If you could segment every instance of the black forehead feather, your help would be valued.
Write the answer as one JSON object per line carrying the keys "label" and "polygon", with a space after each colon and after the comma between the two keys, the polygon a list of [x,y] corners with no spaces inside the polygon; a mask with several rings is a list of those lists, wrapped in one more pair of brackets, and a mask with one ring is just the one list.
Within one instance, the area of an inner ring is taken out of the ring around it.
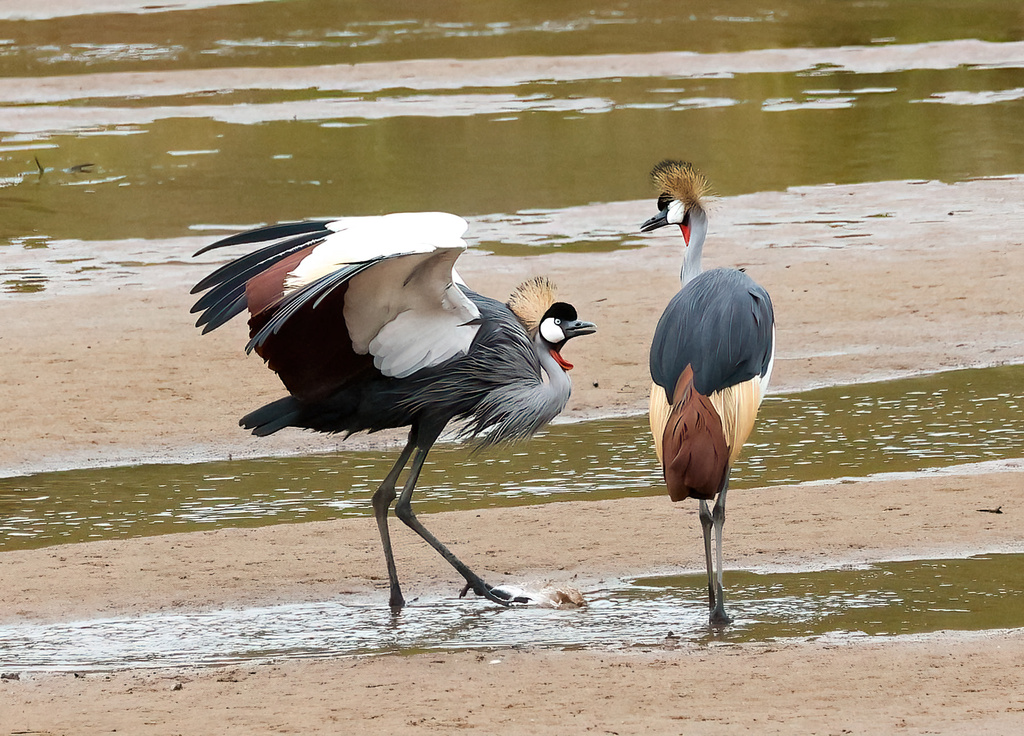
{"label": "black forehead feather", "polygon": [[556,302],[545,312],[544,319],[551,318],[570,321],[577,319],[577,311],[571,304],[564,302]]}

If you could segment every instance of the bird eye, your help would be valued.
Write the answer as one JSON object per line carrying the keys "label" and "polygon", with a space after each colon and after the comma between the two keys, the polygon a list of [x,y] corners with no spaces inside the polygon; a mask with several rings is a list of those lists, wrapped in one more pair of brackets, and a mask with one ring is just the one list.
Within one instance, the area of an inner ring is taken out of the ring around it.
{"label": "bird eye", "polygon": [[556,325],[560,325],[561,324],[561,320],[555,317],[554,322]]}

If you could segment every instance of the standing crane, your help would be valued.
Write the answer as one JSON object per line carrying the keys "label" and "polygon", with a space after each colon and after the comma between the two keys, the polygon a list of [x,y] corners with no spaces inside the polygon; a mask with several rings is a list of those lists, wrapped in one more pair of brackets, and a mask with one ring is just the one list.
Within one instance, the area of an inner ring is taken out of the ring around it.
{"label": "standing crane", "polygon": [[220,267],[193,287],[193,295],[205,291],[192,308],[205,334],[248,309],[250,336],[246,351],[255,350],[279,376],[290,394],[242,417],[240,425],[263,437],[289,426],[348,435],[409,426],[409,437],[395,464],[371,498],[388,570],[391,608],[404,607],[387,520],[401,472],[412,461],[395,508],[395,514],[446,559],[466,579],[465,589],[507,606],[512,595],[485,583],[425,528],[412,511],[412,495],[429,450],[451,420],[461,421],[461,436],[484,446],[529,438],[563,410],[570,395],[569,363],[560,354],[568,339],[595,332],[595,325],[579,320],[573,305],[555,300],[553,284],[541,277],[523,283],[505,304],[471,291],[455,272],[455,261],[467,248],[462,236],[469,225],[458,215],[430,212],[295,222],[264,227],[225,238],[199,251],[196,256],[215,248],[258,243],[263,246]]}
{"label": "standing crane", "polygon": [[[665,160],[655,166],[650,175],[659,192],[657,214],[642,224],[643,233],[668,225],[678,225],[684,242],[681,286],[661,316],[653,338],[650,355],[652,383],[650,399],[650,425],[671,501],[699,498],[708,579],[710,623],[717,626],[732,623],[724,608],[722,535],[730,469],[751,432],[773,368],[775,330],[773,308],[768,292],[740,270],[725,268],[702,271],[701,260],[708,224],[705,202],[709,188],[706,178],[688,162]],[[716,560],[711,560],[711,528],[715,530]],[[713,510],[709,510],[708,501],[716,499]]]}

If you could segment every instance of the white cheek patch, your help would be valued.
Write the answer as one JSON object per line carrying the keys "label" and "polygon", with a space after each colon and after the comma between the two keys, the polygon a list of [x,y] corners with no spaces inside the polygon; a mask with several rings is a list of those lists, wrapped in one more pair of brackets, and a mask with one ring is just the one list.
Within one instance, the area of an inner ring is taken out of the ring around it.
{"label": "white cheek patch", "polygon": [[548,343],[555,344],[561,343],[565,338],[564,332],[554,318],[547,318],[541,323],[540,330],[540,334]]}
{"label": "white cheek patch", "polygon": [[667,221],[671,224],[681,224],[684,219],[686,209],[684,204],[678,200],[674,200],[668,205]]}

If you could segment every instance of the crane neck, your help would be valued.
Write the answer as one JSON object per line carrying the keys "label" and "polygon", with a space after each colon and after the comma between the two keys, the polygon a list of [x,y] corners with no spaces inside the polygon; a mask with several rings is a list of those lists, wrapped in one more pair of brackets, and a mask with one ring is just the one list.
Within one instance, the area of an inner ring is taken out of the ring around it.
{"label": "crane neck", "polygon": [[494,427],[486,436],[485,444],[524,439],[533,435],[553,419],[564,409],[571,391],[571,383],[568,375],[550,353],[551,346],[538,335],[531,343],[541,368],[540,380],[514,381],[506,385],[501,389],[487,392],[475,410],[476,424],[470,431],[475,434],[486,428]]}
{"label": "crane neck", "polygon": [[704,242],[707,232],[707,216],[704,210],[698,206],[693,206],[689,211],[689,240],[688,244],[684,235],[684,248],[683,263],[681,268],[680,277],[681,284],[685,285],[702,272],[702,255]]}
{"label": "crane neck", "polygon": [[571,380],[567,372],[551,352],[551,345],[538,335],[534,340],[534,345],[540,364],[545,376],[541,390],[543,407],[542,414],[549,415],[544,423],[551,420],[561,412],[568,400],[571,390]]}
{"label": "crane neck", "polygon": [[551,352],[551,346],[539,336],[535,339],[534,344],[541,366],[547,377],[546,384],[559,389],[564,389],[567,396],[571,386],[571,381],[567,372]]}

